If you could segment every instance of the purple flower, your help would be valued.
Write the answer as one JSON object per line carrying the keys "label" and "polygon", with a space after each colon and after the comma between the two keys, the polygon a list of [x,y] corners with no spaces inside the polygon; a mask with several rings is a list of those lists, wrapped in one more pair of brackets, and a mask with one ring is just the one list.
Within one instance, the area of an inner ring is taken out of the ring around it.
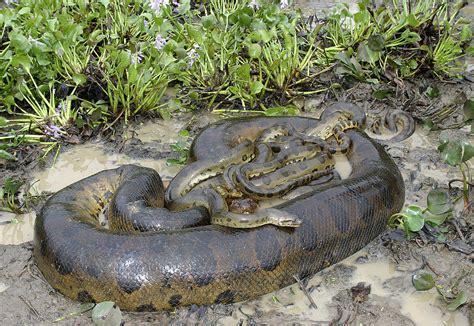
{"label": "purple flower", "polygon": [[62,136],[60,127],[57,126],[51,123],[49,123],[44,126],[44,133],[47,135],[52,137],[56,139],[60,139]]}
{"label": "purple flower", "polygon": [[154,44],[155,48],[159,51],[161,51],[163,49],[167,42],[167,39],[162,37],[159,33],[156,37]]}
{"label": "purple flower", "polygon": [[150,8],[156,12],[156,14],[159,14],[162,6],[169,5],[170,1],[171,0],[150,0]]}
{"label": "purple flower", "polygon": [[131,55],[131,62],[132,64],[136,64],[141,62],[143,58],[143,55],[141,51],[134,53]]}
{"label": "purple flower", "polygon": [[177,14],[179,13],[179,9],[180,3],[176,0],[172,0],[172,4],[174,8],[173,9],[173,13]]}
{"label": "purple flower", "polygon": [[249,4],[248,6],[255,10],[257,10],[261,7],[260,6],[257,0],[252,0]]}
{"label": "purple flower", "polygon": [[188,61],[188,68],[191,68],[195,61],[199,58],[199,54],[196,50],[200,49],[200,47],[198,44],[194,44],[192,48],[188,51],[187,55]]}
{"label": "purple flower", "polygon": [[144,27],[147,28],[148,28],[149,23],[148,22],[145,18],[143,22],[144,23]]}
{"label": "purple flower", "polygon": [[288,4],[289,6],[288,0],[281,0],[280,3],[280,9],[284,9],[284,8],[288,7]]}
{"label": "purple flower", "polygon": [[58,115],[62,110],[63,109],[62,102],[60,102],[57,106],[55,110],[55,111]]}

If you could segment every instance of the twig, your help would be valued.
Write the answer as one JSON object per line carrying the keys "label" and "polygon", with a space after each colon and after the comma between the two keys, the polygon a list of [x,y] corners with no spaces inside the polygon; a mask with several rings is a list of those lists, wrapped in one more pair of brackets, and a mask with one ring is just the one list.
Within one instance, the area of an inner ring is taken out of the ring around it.
{"label": "twig", "polygon": [[301,280],[297,275],[293,275],[293,277],[297,282],[299,284],[300,288],[306,296],[310,302],[310,306],[315,309],[319,309],[318,308],[312,297],[310,295],[305,286]]}
{"label": "twig", "polygon": [[451,224],[455,227],[458,234],[462,240],[463,241],[467,240],[465,238],[465,237],[460,229],[460,228],[456,220],[454,219],[449,221],[451,222]]}
{"label": "twig", "polygon": [[21,295],[19,297],[27,306],[33,313],[35,316],[41,319],[43,319],[36,309],[33,306],[26,298]]}
{"label": "twig", "polygon": [[432,272],[438,276],[441,276],[442,274],[436,271],[430,264],[427,259],[424,255],[422,255],[423,265],[429,268]]}

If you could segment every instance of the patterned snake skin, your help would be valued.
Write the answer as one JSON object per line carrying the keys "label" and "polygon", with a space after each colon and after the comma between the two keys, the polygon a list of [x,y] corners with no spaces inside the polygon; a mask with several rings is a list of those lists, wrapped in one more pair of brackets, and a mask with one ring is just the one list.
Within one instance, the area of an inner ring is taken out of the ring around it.
{"label": "patterned snake skin", "polygon": [[[68,297],[82,301],[115,301],[123,310],[152,311],[193,304],[230,303],[257,297],[294,283],[294,276],[303,278],[339,261],[361,249],[384,230],[388,218],[401,209],[404,201],[404,184],[399,170],[384,149],[359,130],[355,129],[347,132],[353,145],[347,156],[354,170],[347,179],[330,181],[305,194],[274,207],[298,216],[304,221],[298,228],[286,228],[270,225],[249,229],[237,229],[216,225],[210,225],[198,207],[184,212],[169,212],[163,208],[152,208],[162,206],[164,189],[158,173],[151,169],[130,165],[100,172],[60,190],[47,201],[36,220],[35,229],[34,254],[38,266],[50,284]],[[264,130],[274,125],[288,123],[301,132],[321,123],[318,119],[296,117],[258,118],[225,120],[210,126],[199,134],[192,145],[191,160],[195,161],[223,155],[245,139],[255,139]],[[135,209],[147,221],[162,213],[166,216],[161,223],[168,224],[167,214],[174,214],[183,220],[177,229],[165,224],[169,230],[148,232],[125,231],[131,227],[125,224],[117,230],[101,228],[97,217],[120,187],[126,184],[113,199],[117,202],[135,200],[146,204]]]}

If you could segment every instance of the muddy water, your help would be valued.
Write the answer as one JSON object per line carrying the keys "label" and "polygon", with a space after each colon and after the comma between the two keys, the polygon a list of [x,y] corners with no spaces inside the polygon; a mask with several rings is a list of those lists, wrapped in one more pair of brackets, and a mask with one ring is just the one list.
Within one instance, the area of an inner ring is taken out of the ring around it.
{"label": "muddy water", "polygon": [[36,213],[34,212],[18,215],[12,213],[0,212],[0,245],[9,245],[7,244],[15,245],[30,241],[33,239],[33,230]]}
{"label": "muddy water", "polygon": [[[180,170],[181,166],[168,166],[165,159],[152,159],[134,158],[124,154],[110,153],[104,143],[93,142],[77,145],[60,155],[55,163],[51,168],[37,172],[32,179],[36,181],[31,192],[39,194],[43,192],[55,192],[73,183],[103,170],[115,168],[125,164],[136,164],[152,168],[160,172],[165,184]],[[179,140],[178,131],[183,125],[174,121],[159,121],[138,126],[135,130],[129,130],[129,137],[134,137],[145,143],[151,144],[149,147],[157,151],[169,150],[169,145]],[[19,215],[4,212],[0,212],[0,245],[19,244],[33,240],[33,229],[35,217],[35,212]],[[9,223],[14,217],[17,221]]]}
{"label": "muddy water", "polygon": [[[443,306],[436,291],[419,292],[415,291],[408,280],[404,277],[404,273],[397,270],[395,264],[383,257],[366,262],[368,252],[363,249],[339,263],[317,274],[310,279],[306,287],[310,290],[310,295],[318,309],[311,308],[309,300],[297,284],[264,296],[260,299],[240,304],[231,316],[223,318],[219,321],[219,325],[236,325],[239,320],[246,320],[247,315],[251,315],[257,310],[276,315],[280,313],[295,315],[295,321],[303,322],[307,321],[318,322],[322,325],[329,325],[330,321],[334,319],[335,313],[331,306],[333,299],[342,290],[362,282],[371,285],[371,297],[376,296],[385,299],[388,304],[380,306],[380,310],[391,308],[397,310],[417,325],[469,326],[467,317],[458,312],[448,312]],[[352,325],[367,325],[356,318]],[[401,325],[395,317],[391,325]],[[395,283],[398,287],[390,286],[391,283]],[[278,322],[278,317],[274,317],[274,322]],[[398,283],[399,278],[403,280],[402,284]]]}

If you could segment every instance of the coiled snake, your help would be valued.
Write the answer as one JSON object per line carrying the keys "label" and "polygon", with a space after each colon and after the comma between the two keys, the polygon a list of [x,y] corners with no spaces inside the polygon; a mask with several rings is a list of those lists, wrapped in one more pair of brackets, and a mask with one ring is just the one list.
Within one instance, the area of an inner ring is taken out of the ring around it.
{"label": "coiled snake", "polygon": [[[100,172],[60,190],[46,202],[35,222],[34,255],[38,266],[49,283],[63,294],[81,301],[96,301],[113,300],[124,310],[150,311],[194,304],[229,303],[254,298],[294,283],[294,276],[303,278],[356,252],[384,230],[388,217],[400,210],[404,201],[404,185],[399,170],[386,152],[359,129],[351,128],[343,132],[352,145],[346,154],[352,165],[352,174],[345,180],[334,179],[314,187],[311,191],[271,208],[269,212],[297,218],[299,223],[291,227],[268,225],[244,229],[211,224],[208,209],[198,206],[175,212],[162,208],[164,201],[164,189],[158,174],[151,169],[130,165]],[[332,106],[324,113],[321,120],[298,117],[264,117],[224,120],[208,127],[197,136],[192,145],[191,158],[192,162],[219,162],[240,145],[245,147],[245,139],[254,140],[272,127],[286,125],[300,133],[321,128],[334,112],[361,113],[354,105],[340,103]],[[109,214],[116,216],[110,221],[111,229],[100,228],[97,217],[110,200]],[[209,202],[218,191],[200,190],[196,205],[200,205],[203,192]],[[243,177],[252,178],[245,168],[239,168]],[[185,191],[189,194],[198,190],[192,188]],[[237,180],[229,171],[230,181]]]}

